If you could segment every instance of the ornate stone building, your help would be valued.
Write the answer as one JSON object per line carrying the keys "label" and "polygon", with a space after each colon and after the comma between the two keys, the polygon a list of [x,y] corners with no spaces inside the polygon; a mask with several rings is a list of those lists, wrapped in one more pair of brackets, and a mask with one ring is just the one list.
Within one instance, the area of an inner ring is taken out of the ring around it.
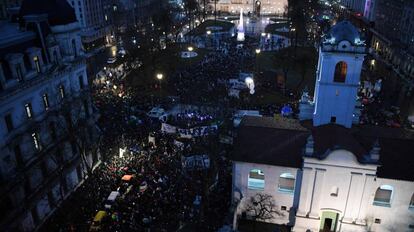
{"label": "ornate stone building", "polygon": [[99,160],[99,151],[96,146],[99,136],[99,130],[96,125],[97,115],[90,98],[84,54],[81,48],[80,27],[73,10],[65,0],[48,1],[47,7],[38,1],[23,0],[18,17],[11,17],[20,21],[1,21],[0,26],[0,180],[0,231],[33,231],[41,225],[61,202],[76,188]]}

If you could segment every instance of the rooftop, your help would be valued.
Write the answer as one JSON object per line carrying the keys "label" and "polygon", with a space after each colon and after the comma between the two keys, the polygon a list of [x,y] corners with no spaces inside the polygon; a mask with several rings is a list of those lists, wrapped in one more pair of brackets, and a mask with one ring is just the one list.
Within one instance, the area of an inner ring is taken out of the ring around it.
{"label": "rooftop", "polygon": [[341,21],[332,27],[325,37],[325,43],[332,44],[332,45],[340,43],[342,41],[346,41],[350,42],[353,46],[358,46],[362,44],[360,34],[358,30],[351,22],[347,21]]}
{"label": "rooftop", "polygon": [[47,14],[49,23],[51,26],[60,25],[64,25],[75,22],[77,21],[75,13],[73,8],[69,4],[66,0],[23,0],[21,5],[20,12],[20,16],[32,15]]}
{"label": "rooftop", "polygon": [[1,30],[0,37],[0,48],[8,47],[9,46],[13,44],[36,38],[35,37],[35,33],[31,31],[23,31],[19,29],[19,27],[17,23],[12,23],[5,21],[0,21],[0,32]]}
{"label": "rooftop", "polygon": [[316,127],[312,126],[312,121],[302,121],[287,119],[276,119],[268,117],[244,117],[235,140],[235,150],[232,156],[233,161],[237,161],[300,168],[302,167],[302,158],[304,155],[304,150],[308,137],[312,134],[314,142],[314,152],[310,157],[316,158],[322,160],[326,158],[332,150],[343,149],[352,152],[361,164],[373,163],[372,160],[368,159],[368,155],[376,141],[379,141],[380,151],[380,159],[378,163],[377,176],[383,178],[414,181],[413,169],[414,165],[414,157],[412,154],[412,147],[414,147],[414,133],[400,128],[387,128],[372,126],[355,126],[350,129],[334,124],[329,124]]}

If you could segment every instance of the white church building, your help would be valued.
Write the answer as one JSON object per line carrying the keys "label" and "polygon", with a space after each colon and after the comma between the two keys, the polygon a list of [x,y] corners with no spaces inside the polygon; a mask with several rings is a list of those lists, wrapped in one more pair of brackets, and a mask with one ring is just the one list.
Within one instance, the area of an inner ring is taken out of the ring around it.
{"label": "white church building", "polygon": [[272,218],[264,221],[288,226],[295,232],[336,231],[402,231],[414,231],[414,137],[414,133],[401,128],[390,128],[353,124],[358,113],[355,109],[362,65],[364,59],[365,45],[360,39],[358,31],[351,23],[344,21],[335,25],[320,46],[314,101],[304,107],[299,120],[282,118],[244,117],[238,130],[233,155],[233,172],[232,201],[236,205],[234,226],[237,227],[237,219],[248,218],[253,213],[246,209],[251,197],[261,193],[272,196],[277,211]]}

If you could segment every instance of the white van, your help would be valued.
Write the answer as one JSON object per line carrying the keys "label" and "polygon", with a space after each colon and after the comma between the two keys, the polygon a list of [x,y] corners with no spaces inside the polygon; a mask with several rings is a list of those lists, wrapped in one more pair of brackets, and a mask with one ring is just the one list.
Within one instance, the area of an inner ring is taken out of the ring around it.
{"label": "white van", "polygon": [[105,207],[106,209],[110,209],[115,202],[117,198],[120,194],[118,191],[112,191],[105,202],[104,208]]}

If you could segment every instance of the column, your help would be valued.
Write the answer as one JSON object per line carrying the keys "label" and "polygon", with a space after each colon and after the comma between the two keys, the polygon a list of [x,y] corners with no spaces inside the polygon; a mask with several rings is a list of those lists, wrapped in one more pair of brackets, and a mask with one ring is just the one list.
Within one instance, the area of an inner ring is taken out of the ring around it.
{"label": "column", "polygon": [[363,186],[360,185],[363,181],[363,175],[360,173],[351,173],[350,183],[349,184],[346,202],[345,204],[344,215],[343,221],[345,222],[352,223],[356,216],[354,216],[354,212],[355,208],[358,209],[360,200],[362,195],[362,190]]}
{"label": "column", "polygon": [[299,204],[299,208],[297,214],[299,216],[306,217],[310,210],[310,206],[312,195],[315,176],[315,172],[316,171],[311,168],[304,167],[303,169],[303,173],[301,189],[300,196]]}
{"label": "column", "polygon": [[321,197],[323,188],[324,180],[324,178],[326,170],[324,169],[316,169],[316,172],[314,186],[312,197],[311,208],[309,215],[309,217],[314,218],[319,218],[320,202]]}
{"label": "column", "polygon": [[366,212],[368,204],[372,204],[371,198],[372,190],[373,190],[372,186],[374,182],[375,175],[372,175],[366,174],[364,180],[364,184],[362,196],[359,200],[360,200],[359,204],[360,206],[358,209],[357,218],[356,222],[359,224],[364,224],[366,219]]}

